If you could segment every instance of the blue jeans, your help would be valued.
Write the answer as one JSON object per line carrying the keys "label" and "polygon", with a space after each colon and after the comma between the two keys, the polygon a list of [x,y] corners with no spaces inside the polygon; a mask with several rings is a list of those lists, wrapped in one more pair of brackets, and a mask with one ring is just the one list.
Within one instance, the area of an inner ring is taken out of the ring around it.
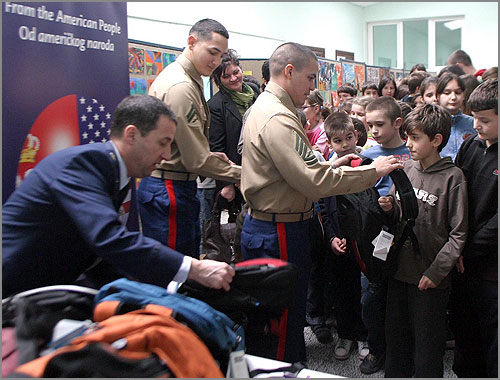
{"label": "blue jeans", "polygon": [[362,295],[361,301],[362,305],[362,320],[368,332],[367,340],[371,354],[377,357],[385,355],[386,346],[385,337],[385,317],[387,290],[387,282],[380,283],[371,283],[362,273],[361,277]]}
{"label": "blue jeans", "polygon": [[141,180],[137,193],[139,208],[144,235],[152,238],[186,255],[198,258],[201,234],[199,220],[200,201],[197,196],[197,185],[195,181],[164,180],[152,177],[146,177]]}
{"label": "blue jeans", "polygon": [[258,220],[246,214],[241,235],[241,244],[243,260],[265,257],[280,258],[296,265],[299,273],[293,306],[288,311],[285,337],[280,336],[280,340],[285,338],[283,356],[278,348],[277,360],[288,362],[306,361],[306,356],[304,335],[308,282],[310,269],[309,228],[310,220],[290,223],[277,223]]}

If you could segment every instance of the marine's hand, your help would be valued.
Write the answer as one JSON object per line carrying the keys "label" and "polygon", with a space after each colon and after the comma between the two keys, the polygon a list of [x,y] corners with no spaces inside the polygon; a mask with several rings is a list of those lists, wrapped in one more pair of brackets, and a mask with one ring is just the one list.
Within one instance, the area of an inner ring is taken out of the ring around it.
{"label": "marine's hand", "polygon": [[235,274],[235,270],[226,263],[212,260],[202,260],[192,259],[191,267],[188,275],[188,279],[192,279],[201,284],[210,288],[218,289],[222,288],[227,291],[230,289],[230,284]]}
{"label": "marine's hand", "polygon": [[391,196],[381,196],[383,197],[379,197],[378,202],[383,211],[388,212],[392,210],[393,206],[394,198]]}
{"label": "marine's hand", "polygon": [[457,261],[456,266],[458,272],[460,273],[464,273],[465,268],[464,267],[463,261],[463,257],[464,256],[460,255]]}
{"label": "marine's hand", "polygon": [[397,158],[391,155],[392,156],[379,156],[370,164],[375,167],[377,174],[378,178],[385,176],[389,174],[394,170],[399,168],[402,169],[403,165]]}
{"label": "marine's hand", "polygon": [[233,184],[232,184],[225,186],[221,191],[221,196],[225,198],[227,201],[231,202],[235,197],[235,189]]}
{"label": "marine's hand", "polygon": [[234,164],[234,162],[233,162],[229,159],[225,153],[221,152],[210,152],[215,155],[222,160],[229,164]]}
{"label": "marine's hand", "polygon": [[337,159],[332,167],[337,168],[341,166],[349,166],[351,160],[357,159],[360,157],[355,154],[351,153],[352,154],[348,154]]}

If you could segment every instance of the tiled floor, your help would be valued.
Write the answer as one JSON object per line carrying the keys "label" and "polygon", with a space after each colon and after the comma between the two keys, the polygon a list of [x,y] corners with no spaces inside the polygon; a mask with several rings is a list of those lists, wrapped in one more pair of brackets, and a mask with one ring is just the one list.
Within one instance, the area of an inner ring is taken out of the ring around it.
{"label": "tiled floor", "polygon": [[[306,344],[306,348],[308,360],[308,367],[312,370],[353,378],[384,378],[384,371],[382,370],[371,375],[366,375],[360,372],[359,367],[360,361],[358,355],[357,349],[355,349],[349,359],[342,361],[336,360],[333,356],[333,351],[335,343],[338,338],[335,329],[332,329],[333,341],[328,344],[319,343],[309,327],[306,327],[304,331]],[[446,350],[444,358],[444,378],[452,378],[457,377],[451,369],[453,357],[453,350]]]}

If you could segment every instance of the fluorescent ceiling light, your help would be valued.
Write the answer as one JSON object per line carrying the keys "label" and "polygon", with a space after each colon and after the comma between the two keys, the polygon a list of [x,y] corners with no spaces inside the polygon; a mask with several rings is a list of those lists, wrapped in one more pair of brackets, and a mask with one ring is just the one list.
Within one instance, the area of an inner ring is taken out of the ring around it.
{"label": "fluorescent ceiling light", "polygon": [[451,30],[454,30],[459,29],[463,27],[463,20],[453,20],[455,21],[451,21],[444,23],[444,25],[445,27]]}

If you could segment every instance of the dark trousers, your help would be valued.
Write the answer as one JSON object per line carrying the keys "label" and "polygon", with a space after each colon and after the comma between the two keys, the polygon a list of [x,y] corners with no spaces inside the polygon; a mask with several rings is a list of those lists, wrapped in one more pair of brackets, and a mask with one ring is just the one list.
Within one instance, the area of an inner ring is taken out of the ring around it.
{"label": "dark trousers", "polygon": [[387,294],[386,327],[386,343],[387,341],[385,368],[385,376],[392,378],[406,378],[414,376],[418,378],[431,377],[439,378],[443,377],[443,360],[446,338],[446,309],[449,297],[449,289],[429,289],[422,291],[415,285],[402,282],[389,278]]}
{"label": "dark trousers", "polygon": [[319,220],[319,216],[315,213],[310,225],[310,240],[311,270],[309,282],[307,301],[307,309],[306,320],[311,325],[320,325],[326,322],[329,310],[333,304],[333,294],[331,290],[334,269],[332,265],[331,257],[334,253],[326,251],[328,250],[325,244],[323,236],[322,227]]}
{"label": "dark trousers", "polygon": [[280,341],[275,359],[288,362],[307,361],[304,334],[307,294],[310,267],[309,228],[310,220],[290,223],[277,223],[258,220],[246,214],[241,235],[241,244],[243,260],[266,257],[280,258],[296,265],[299,273],[293,306],[289,308],[286,318],[286,323],[284,323],[285,317],[281,321],[284,325],[285,334],[280,334]]}
{"label": "dark trousers", "polygon": [[335,313],[337,324],[337,331],[339,338],[362,341],[367,340],[367,330],[362,320],[361,290],[360,271],[358,264],[347,253],[344,255],[335,255],[332,251],[335,281],[333,282],[335,298]]}
{"label": "dark trousers", "polygon": [[485,377],[498,378],[498,283],[468,276],[455,272],[452,277],[451,309],[452,313],[451,325],[455,338],[455,346],[453,370],[459,377]]}
{"label": "dark trousers", "polygon": [[197,185],[195,181],[164,180],[152,177],[146,177],[141,180],[137,193],[139,208],[144,235],[155,239],[175,250],[198,259],[201,234],[199,220],[200,202],[197,195]]}
{"label": "dark trousers", "polygon": [[361,275],[362,297],[361,296],[362,310],[362,320],[368,332],[367,340],[370,352],[370,353],[378,358],[384,356],[386,351],[385,330],[385,320],[387,296],[387,282],[375,283],[370,282],[364,275]]}

